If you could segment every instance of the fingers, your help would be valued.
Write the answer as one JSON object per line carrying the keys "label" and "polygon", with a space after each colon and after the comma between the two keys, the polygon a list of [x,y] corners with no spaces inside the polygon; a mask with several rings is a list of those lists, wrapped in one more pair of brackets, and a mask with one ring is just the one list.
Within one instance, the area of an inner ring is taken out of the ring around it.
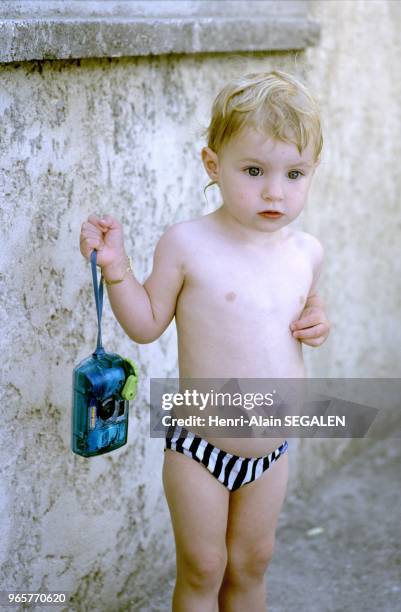
{"label": "fingers", "polygon": [[322,323],[322,317],[321,313],[311,313],[311,314],[304,316],[300,319],[291,323],[290,327],[292,331],[298,330],[302,330],[306,328],[309,328]]}
{"label": "fingers", "polygon": [[320,323],[317,325],[293,332],[293,337],[294,337],[300,340],[317,338],[326,334],[328,329],[326,325],[322,323]]}
{"label": "fingers", "polygon": [[101,217],[97,215],[93,214],[88,217],[88,223],[92,224],[103,232],[107,231],[110,229],[116,229],[122,226],[115,218],[108,214],[106,214]]}
{"label": "fingers", "polygon": [[122,230],[122,225],[111,215],[107,214],[100,216],[94,213],[88,216],[88,219],[81,225],[80,244],[80,249],[83,256],[89,260],[91,254],[94,249],[99,250],[105,245],[105,235],[111,230]]}
{"label": "fingers", "polygon": [[103,231],[99,223],[99,218],[95,215],[90,215],[87,221],[82,224],[80,236],[80,249],[85,258],[90,259],[91,252],[95,249],[100,249],[103,244]]}
{"label": "fingers", "polygon": [[91,225],[92,228],[96,228],[100,231],[102,231],[102,226],[100,223],[101,217],[98,216],[94,214],[90,214],[86,222],[83,223],[82,227],[86,226],[87,230]]}
{"label": "fingers", "polygon": [[297,331],[292,332],[293,337],[299,341],[309,346],[314,347],[318,347],[322,345],[328,337],[330,330],[330,326],[327,321],[324,323],[320,323],[317,325]]}
{"label": "fingers", "polygon": [[90,259],[91,252],[95,249],[97,250],[100,249],[103,244],[103,240],[98,236],[93,234],[87,235],[81,232],[80,241],[80,249],[82,254],[88,259]]}

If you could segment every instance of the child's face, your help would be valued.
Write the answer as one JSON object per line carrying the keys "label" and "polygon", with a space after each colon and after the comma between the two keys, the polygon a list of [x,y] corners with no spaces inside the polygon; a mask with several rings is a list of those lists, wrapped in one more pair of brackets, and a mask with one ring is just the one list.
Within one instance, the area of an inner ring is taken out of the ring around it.
{"label": "child's face", "polygon": [[251,128],[246,128],[238,134],[217,154],[207,147],[202,150],[203,162],[210,178],[218,183],[226,210],[242,225],[263,232],[275,232],[295,219],[304,208],[315,169],[318,164],[314,159],[311,143],[301,156],[295,144],[290,144],[267,137]]}

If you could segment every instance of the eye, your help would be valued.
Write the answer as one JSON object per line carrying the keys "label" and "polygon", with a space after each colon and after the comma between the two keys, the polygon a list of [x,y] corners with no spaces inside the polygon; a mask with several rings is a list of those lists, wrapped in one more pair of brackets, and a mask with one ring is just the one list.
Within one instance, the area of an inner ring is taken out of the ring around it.
{"label": "eye", "polygon": [[[303,176],[303,173],[297,170],[293,170],[289,172],[288,175],[290,179],[295,180],[300,176]],[[294,174],[298,176],[293,176]]]}
{"label": "eye", "polygon": [[246,169],[246,170],[250,176],[255,177],[260,176],[262,172],[261,168],[255,167],[250,167]]}

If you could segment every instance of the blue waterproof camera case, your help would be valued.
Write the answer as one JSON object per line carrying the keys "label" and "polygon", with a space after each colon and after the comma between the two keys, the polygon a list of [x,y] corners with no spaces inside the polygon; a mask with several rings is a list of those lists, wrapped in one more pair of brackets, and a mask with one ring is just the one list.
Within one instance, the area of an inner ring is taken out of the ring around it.
{"label": "blue waterproof camera case", "polygon": [[112,353],[106,353],[102,345],[101,334],[101,321],[103,301],[103,282],[98,289],[96,265],[96,251],[91,252],[91,260],[93,281],[98,320],[98,329],[97,348],[93,354],[79,363],[73,370],[72,444],[73,452],[85,457],[89,457],[107,453],[120,447],[127,443],[129,402],[135,398],[137,385],[137,367],[133,361]]}

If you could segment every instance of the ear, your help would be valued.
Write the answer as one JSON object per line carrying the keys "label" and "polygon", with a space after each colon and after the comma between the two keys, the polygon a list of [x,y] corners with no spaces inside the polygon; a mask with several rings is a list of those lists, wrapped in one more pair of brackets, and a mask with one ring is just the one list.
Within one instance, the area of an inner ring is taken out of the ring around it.
{"label": "ear", "polygon": [[219,163],[217,154],[213,150],[208,147],[204,147],[201,152],[203,164],[208,175],[213,181],[217,181],[218,177]]}

